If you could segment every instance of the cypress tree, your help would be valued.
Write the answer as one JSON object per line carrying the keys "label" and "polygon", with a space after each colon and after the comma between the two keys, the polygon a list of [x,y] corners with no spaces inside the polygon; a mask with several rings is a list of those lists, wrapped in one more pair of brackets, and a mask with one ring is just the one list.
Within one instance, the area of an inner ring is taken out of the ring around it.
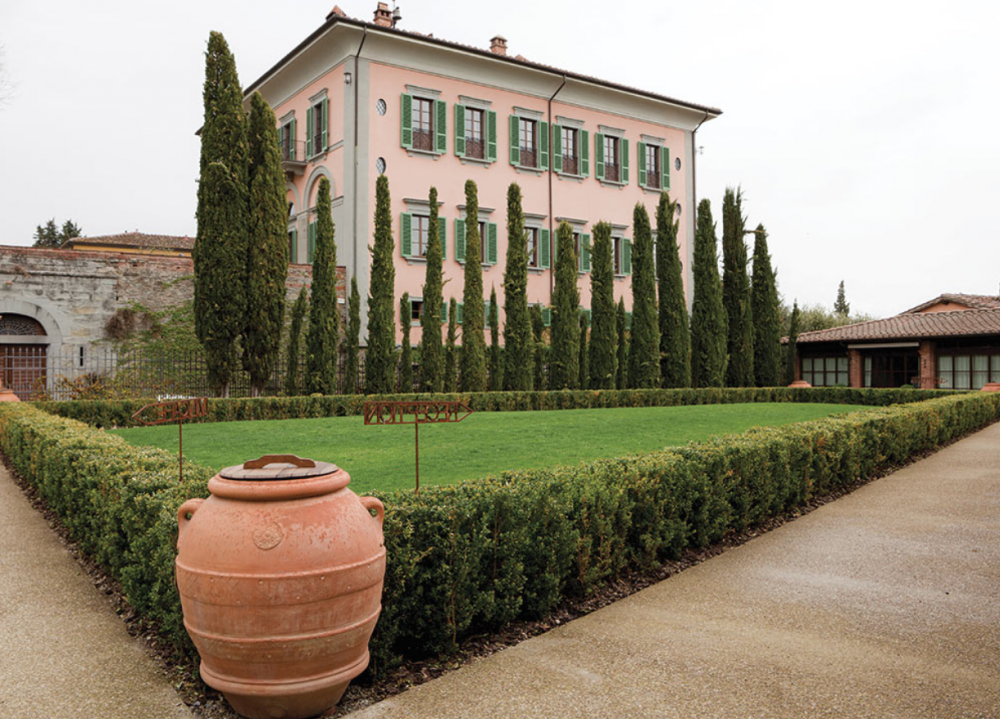
{"label": "cypress tree", "polygon": [[455,299],[451,298],[449,302],[448,321],[447,344],[445,354],[444,377],[444,392],[454,392],[457,390],[456,371],[456,343],[457,321],[457,304]]}
{"label": "cypress tree", "polygon": [[660,359],[662,386],[668,388],[687,387],[691,384],[690,343],[689,322],[682,277],[682,270],[677,241],[679,223],[674,220],[677,204],[671,201],[668,194],[663,192],[657,208],[657,241],[656,245],[659,300]]}
{"label": "cypress tree", "polygon": [[339,313],[336,291],[336,249],[331,201],[331,188],[329,179],[324,176],[320,178],[317,191],[317,221],[314,258],[312,268],[312,280],[309,328],[306,339],[306,383],[309,393],[332,394],[336,392],[337,348],[339,336]]}
{"label": "cypress tree", "polygon": [[202,128],[197,211],[197,239],[193,254],[194,266],[194,309],[196,334],[205,349],[209,381],[221,396],[228,396],[231,379],[238,367],[237,346],[245,325],[249,215],[247,130],[242,102],[243,94],[238,78],[234,59],[222,34],[213,31],[209,37],[204,88],[204,123]]}
{"label": "cypress tree", "polygon": [[800,312],[796,300],[793,304],[793,309],[791,314],[789,335],[785,355],[785,374],[786,384],[790,384],[796,380],[795,371],[797,359],[797,340],[799,332],[800,322]]}
{"label": "cypress tree", "polygon": [[557,232],[557,248],[554,291],[554,305],[552,309],[551,334],[551,346],[549,356],[549,389],[554,390],[579,388],[579,293],[577,285],[577,261],[571,226],[565,222],[561,222]]}
{"label": "cypress tree", "polygon": [[491,343],[489,355],[489,390],[494,391],[503,391],[503,366],[501,360],[501,351],[499,343],[499,324],[495,287],[491,289],[490,303],[488,313],[488,322],[490,330]]}
{"label": "cypress tree", "polygon": [[421,366],[420,381],[422,392],[442,392],[444,387],[443,347],[439,316],[443,302],[443,288],[442,269],[443,249],[440,242],[438,211],[438,194],[435,187],[431,187],[428,198],[430,210],[428,225],[428,240],[425,257],[426,261],[425,283],[423,287],[423,307],[421,319]]}
{"label": "cypress tree", "polygon": [[400,358],[400,373],[399,392],[404,393],[413,393],[413,367],[410,340],[411,317],[410,302],[408,293],[404,292],[400,300],[400,326],[402,337],[402,346]]}
{"label": "cypress tree", "polygon": [[754,320],[754,368],[756,385],[760,387],[771,387],[780,385],[782,364],[781,351],[781,320],[779,312],[779,302],[775,276],[768,251],[766,230],[762,224],[756,228],[753,257],[752,296],[752,313]]}
{"label": "cypress tree", "polygon": [[746,220],[742,213],[742,191],[726,188],[723,205],[723,303],[725,307],[728,325],[727,342],[728,361],[726,373],[726,384],[731,387],[753,386],[754,381],[753,358],[753,321],[749,282],[747,271],[747,248],[743,238]]}
{"label": "cypress tree", "polygon": [[368,306],[368,345],[365,357],[366,376],[365,381],[365,394],[387,394],[393,391],[396,378],[395,336],[394,325],[395,303],[394,292],[395,272],[393,259],[394,253],[394,242],[392,232],[392,219],[388,179],[386,175],[379,175],[376,186],[376,204],[374,220],[375,237],[371,252],[371,287]]}
{"label": "cypress tree", "polygon": [[591,308],[592,312],[589,357],[588,387],[592,389],[614,389],[616,382],[616,352],[617,348],[615,308],[613,293],[614,278],[613,273],[611,227],[607,222],[599,222],[593,229],[591,256]]}
{"label": "cypress tree", "polygon": [[527,247],[522,206],[521,188],[515,182],[508,187],[507,208],[507,237],[508,243],[503,283],[505,298],[505,304],[503,388],[508,391],[529,391],[532,387],[532,329],[528,313],[527,292]]}
{"label": "cypress tree", "polygon": [[488,387],[484,332],[484,309],[481,248],[481,240],[479,230],[477,185],[474,181],[468,180],[465,185],[466,201],[466,215],[465,270],[463,294],[463,313],[462,346],[460,358],[460,387],[463,392],[485,391]]}
{"label": "cypress tree", "polygon": [[850,305],[846,300],[845,284],[843,280],[839,283],[837,298],[834,305],[834,312],[842,317],[849,317]]}
{"label": "cypress tree", "polygon": [[255,92],[251,98],[248,134],[249,154],[249,243],[248,254],[246,326],[243,333],[244,366],[250,376],[252,395],[257,397],[272,375],[280,350],[280,339],[285,307],[285,283],[288,265],[286,193],[274,113],[259,93]]}
{"label": "cypress tree", "polygon": [[292,307],[290,328],[286,350],[286,362],[285,395],[290,396],[296,396],[300,393],[299,372],[299,363],[302,350],[302,327],[307,310],[307,291],[304,285]]}
{"label": "cypress tree", "polygon": [[718,255],[716,229],[712,216],[710,203],[706,198],[699,203],[696,229],[694,264],[694,291],[691,322],[691,343],[692,387],[720,387],[724,384],[726,363],[726,317],[718,268]]}
{"label": "cypress tree", "polygon": [[542,391],[546,388],[545,367],[544,319],[541,305],[531,305],[530,310],[530,318],[534,342],[533,353],[534,365],[532,375],[533,382],[532,386],[535,391]]}
{"label": "cypress tree", "polygon": [[589,368],[588,345],[588,326],[587,315],[585,311],[581,311],[579,320],[580,326],[579,357],[578,356],[579,367],[580,389],[589,389]]}
{"label": "cypress tree", "polygon": [[358,290],[356,277],[351,277],[351,291],[348,304],[348,325],[347,330],[343,338],[340,352],[344,357],[344,381],[343,394],[355,394],[358,389],[358,363],[360,335],[360,295]]}
{"label": "cypress tree", "polygon": [[659,386],[659,335],[651,228],[647,211],[642,203],[636,203],[633,216],[632,281],[633,309],[629,358],[628,379],[630,388],[653,388]]}
{"label": "cypress tree", "polygon": [[616,323],[617,337],[616,389],[627,389],[628,347],[628,337],[626,333],[627,325],[627,316],[623,298],[620,298],[617,309]]}

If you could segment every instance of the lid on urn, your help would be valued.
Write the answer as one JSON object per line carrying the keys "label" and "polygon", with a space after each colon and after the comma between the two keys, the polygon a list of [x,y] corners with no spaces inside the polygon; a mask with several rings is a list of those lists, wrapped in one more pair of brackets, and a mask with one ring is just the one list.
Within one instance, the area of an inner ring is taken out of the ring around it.
{"label": "lid on urn", "polygon": [[236,465],[224,468],[218,473],[221,478],[230,480],[259,481],[292,480],[309,478],[332,474],[338,471],[338,467],[334,464],[326,462],[317,462],[311,459],[301,458],[294,455],[266,455],[257,459],[248,461],[240,465]]}

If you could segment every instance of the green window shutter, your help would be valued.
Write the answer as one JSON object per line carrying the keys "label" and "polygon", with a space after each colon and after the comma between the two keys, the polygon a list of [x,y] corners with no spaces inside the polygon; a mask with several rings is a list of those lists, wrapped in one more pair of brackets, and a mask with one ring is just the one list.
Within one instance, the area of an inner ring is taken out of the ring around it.
{"label": "green window shutter", "polygon": [[446,233],[447,223],[446,219],[439,216],[438,221],[438,232],[442,255],[442,260],[447,259],[447,231]]}
{"label": "green window shutter", "polygon": [[592,315],[592,311],[593,310],[589,309],[584,310],[584,311],[586,319],[586,326],[589,327],[591,326]]}
{"label": "green window shutter", "polygon": [[316,222],[310,222],[308,226],[307,258],[307,263],[311,265],[313,262],[315,252],[316,236],[316,231],[317,227]]}
{"label": "green window shutter", "polygon": [[496,223],[489,222],[487,225],[488,238],[487,249],[487,262],[495,265],[498,261],[498,228]]}
{"label": "green window shutter", "polygon": [[289,124],[289,158],[292,160],[296,160],[296,138],[297,134],[296,129],[296,121],[293,117]]}
{"label": "green window shutter", "polygon": [[518,119],[516,115],[509,115],[510,163],[515,166],[520,166],[519,130]]}
{"label": "green window shutter", "polygon": [[464,262],[465,256],[465,240],[466,236],[465,227],[465,220],[460,218],[456,218],[455,223],[455,259],[459,262]]}
{"label": "green window shutter", "polygon": [[456,324],[463,324],[464,311],[464,307],[463,303],[457,303],[456,308]]}
{"label": "green window shutter", "polygon": [[412,217],[411,213],[401,213],[401,229],[400,233],[401,247],[401,252],[403,257],[412,257]]}
{"label": "green window shutter", "polygon": [[487,160],[494,163],[497,159],[497,115],[495,111],[487,111]]}
{"label": "green window shutter", "polygon": [[539,268],[546,269],[550,267],[550,231],[547,229],[541,229],[539,232]]}
{"label": "green window shutter", "polygon": [[562,149],[561,145],[562,139],[562,126],[557,124],[553,124],[552,145],[552,170],[558,173],[562,173]]}
{"label": "green window shutter", "polygon": [[436,149],[438,154],[444,154],[447,150],[447,115],[446,108],[447,104],[445,101],[435,100],[436,117],[435,124],[437,142]]}
{"label": "green window shutter", "polygon": [[579,168],[579,174],[585,177],[589,177],[589,131],[583,130],[579,131],[580,160],[578,164]]}
{"label": "green window shutter", "polygon": [[596,178],[603,181],[605,177],[604,154],[604,150],[603,141],[604,137],[603,133],[595,133],[595,150]]}
{"label": "green window shutter", "polygon": [[321,126],[320,124],[322,139],[322,147],[318,148],[317,152],[325,152],[328,146],[328,120],[329,116],[328,105],[328,98],[323,98],[321,106],[321,111],[322,117],[320,120]]}
{"label": "green window shutter", "polygon": [[666,190],[670,190],[670,152],[668,147],[661,147],[661,189]]}
{"label": "green window shutter", "polygon": [[411,95],[404,93],[401,96],[401,145],[405,148],[412,148],[412,103],[413,99]]}
{"label": "green window shutter", "polygon": [[545,327],[551,327],[551,307],[545,307],[542,309],[543,323]]}
{"label": "green window shutter", "polygon": [[538,122],[537,125],[539,132],[539,160],[538,167],[543,170],[548,169],[549,163],[549,122]]}
{"label": "green window shutter", "polygon": [[442,325],[448,321],[448,301],[443,301],[441,306],[440,317]]}
{"label": "green window shutter", "polygon": [[645,150],[646,144],[642,142],[637,142],[637,148],[638,182],[641,187],[645,187],[647,183],[647,172]]}
{"label": "green window shutter", "polygon": [[621,166],[620,181],[624,184],[628,184],[629,180],[629,141],[625,138],[621,138],[620,141]]}
{"label": "green window shutter", "polygon": [[622,270],[624,275],[630,275],[632,270],[631,267],[631,241],[624,238],[622,240],[622,251],[623,255],[622,262]]}
{"label": "green window shutter", "polygon": [[489,317],[490,303],[488,300],[484,300],[484,309],[483,326],[488,329],[490,326],[489,321]]}
{"label": "green window shutter", "polygon": [[580,261],[581,261],[581,270],[584,272],[591,272],[591,258],[590,241],[591,237],[588,233],[581,236],[581,243],[582,249]]}
{"label": "green window shutter", "polygon": [[454,107],[455,123],[454,135],[455,137],[455,154],[459,157],[464,157],[466,153],[465,128],[465,107],[457,102]]}
{"label": "green window shutter", "polygon": [[313,108],[310,107],[307,111],[307,128],[306,151],[307,158],[313,156],[313,129],[314,125]]}
{"label": "green window shutter", "polygon": [[298,262],[298,250],[297,233],[297,229],[293,229],[291,233],[292,237],[291,242],[289,261],[290,263],[295,264]]}
{"label": "green window shutter", "polygon": [[627,310],[626,315],[626,329],[630,331],[632,324],[632,312]]}

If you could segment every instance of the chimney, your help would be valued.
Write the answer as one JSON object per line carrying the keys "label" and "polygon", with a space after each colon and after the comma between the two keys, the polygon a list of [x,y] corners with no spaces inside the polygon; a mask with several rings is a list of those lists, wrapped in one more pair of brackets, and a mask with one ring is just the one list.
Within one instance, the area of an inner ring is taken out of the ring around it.
{"label": "chimney", "polygon": [[500,35],[496,35],[491,40],[491,45],[490,49],[492,53],[502,56],[507,56],[507,39]]}
{"label": "chimney", "polygon": [[335,5],[328,15],[326,17],[327,21],[332,17],[346,17],[346,13],[338,6],[340,5]]}
{"label": "chimney", "polygon": [[393,23],[392,14],[386,2],[378,2],[378,6],[374,14],[374,23],[379,26],[386,27],[392,27]]}

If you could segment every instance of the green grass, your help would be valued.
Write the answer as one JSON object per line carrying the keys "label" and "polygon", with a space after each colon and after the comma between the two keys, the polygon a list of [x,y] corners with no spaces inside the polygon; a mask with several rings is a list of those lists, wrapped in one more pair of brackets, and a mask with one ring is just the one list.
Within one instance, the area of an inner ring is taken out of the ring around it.
{"label": "green grass", "polygon": [[[445,484],[513,469],[543,468],[660,449],[719,434],[742,432],[752,427],[781,425],[864,409],[860,406],[833,404],[754,403],[671,407],[475,413],[459,424],[422,425],[420,429],[420,468],[422,485]],[[290,453],[339,464],[351,474],[354,491],[389,490],[414,486],[414,426],[364,426],[362,416],[348,417],[193,424],[184,427],[184,457],[215,470],[266,454]],[[176,425],[115,430],[131,444],[156,446],[177,452],[178,435]]]}

